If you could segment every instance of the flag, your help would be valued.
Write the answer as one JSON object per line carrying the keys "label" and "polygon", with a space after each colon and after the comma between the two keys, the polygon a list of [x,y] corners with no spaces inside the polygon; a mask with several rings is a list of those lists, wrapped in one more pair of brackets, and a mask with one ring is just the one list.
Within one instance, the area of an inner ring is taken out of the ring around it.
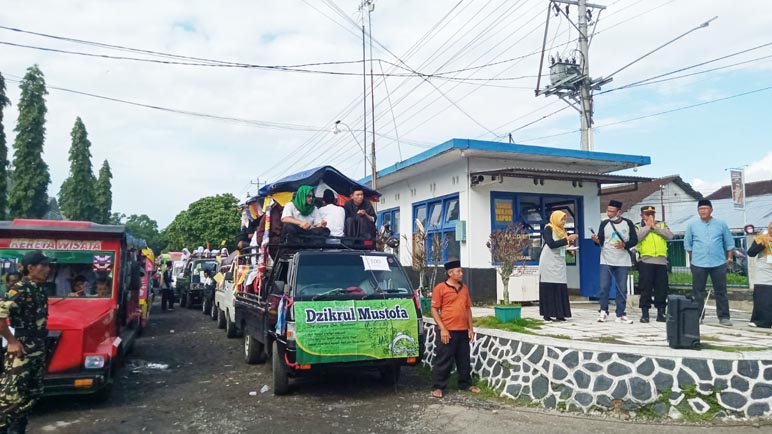
{"label": "flag", "polygon": [[99,272],[110,273],[112,266],[112,257],[109,255],[95,255],[93,258],[93,271],[99,273]]}
{"label": "flag", "polygon": [[745,209],[745,195],[744,174],[743,170],[737,169],[730,169],[731,188],[733,204],[735,209]]}

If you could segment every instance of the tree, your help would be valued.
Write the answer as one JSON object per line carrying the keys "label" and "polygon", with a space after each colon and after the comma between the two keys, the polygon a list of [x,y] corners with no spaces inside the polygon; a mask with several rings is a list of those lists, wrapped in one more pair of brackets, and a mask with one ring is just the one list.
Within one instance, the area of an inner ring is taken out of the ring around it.
{"label": "tree", "polygon": [[155,253],[159,253],[165,246],[163,239],[159,231],[157,222],[144,214],[139,215],[133,214],[125,218],[125,224],[126,230],[132,235],[138,238],[144,239],[148,245]]}
{"label": "tree", "polygon": [[109,223],[111,218],[112,197],[111,184],[112,175],[110,166],[107,160],[104,160],[103,164],[99,172],[95,190],[97,213],[97,217],[96,221],[103,224]]}
{"label": "tree", "polygon": [[43,218],[47,220],[64,220],[64,218],[58,204],[56,198],[52,197],[49,200],[49,206],[47,211]]}
{"label": "tree", "polygon": [[91,160],[90,143],[86,129],[80,117],[77,117],[71,133],[72,142],[69,153],[70,169],[69,177],[63,183],[59,192],[59,205],[64,216],[71,220],[97,221],[99,216],[96,200],[95,188],[96,180],[93,174]]}
{"label": "tree", "polygon": [[5,107],[10,105],[10,100],[7,98],[5,93],[6,89],[3,75],[0,72],[0,220],[5,220],[7,217],[7,209],[8,203],[7,199],[8,187],[8,152],[3,124],[3,111]]}
{"label": "tree", "polygon": [[48,166],[42,159],[43,147],[45,139],[45,116],[47,111],[45,103],[46,90],[44,76],[38,67],[34,65],[28,69],[20,85],[21,97],[18,105],[19,115],[15,131],[13,168],[14,184],[9,196],[8,204],[10,217],[33,218],[42,218],[47,211],[49,198],[47,193],[50,176]]}
{"label": "tree", "polygon": [[[510,278],[518,271],[524,271],[526,258],[524,252],[531,244],[531,242],[528,231],[524,225],[519,224],[517,225],[510,225],[505,228],[496,230],[489,235],[489,239],[486,244],[490,251],[492,256],[492,262],[499,265],[497,270],[502,282],[503,288],[503,299],[502,304],[510,304],[509,290],[508,286]],[[517,271],[518,263],[521,265]]]}
{"label": "tree", "polygon": [[240,224],[240,215],[238,209],[238,199],[230,193],[203,198],[190,204],[187,210],[180,212],[164,231],[163,236],[168,244],[167,248],[174,250],[180,250],[186,247],[192,250],[198,246],[205,246],[208,242],[211,248],[227,247],[232,250],[235,246],[235,236]]}

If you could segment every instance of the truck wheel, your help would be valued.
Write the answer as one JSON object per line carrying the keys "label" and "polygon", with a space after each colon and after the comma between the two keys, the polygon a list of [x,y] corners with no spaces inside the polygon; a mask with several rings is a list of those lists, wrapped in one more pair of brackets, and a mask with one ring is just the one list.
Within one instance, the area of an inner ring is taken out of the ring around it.
{"label": "truck wheel", "polygon": [[239,336],[239,333],[237,328],[234,322],[230,321],[230,320],[227,315],[228,314],[224,314],[226,321],[226,337],[229,338],[235,338]]}
{"label": "truck wheel", "polygon": [[211,320],[216,320],[218,319],[218,315],[219,307],[213,304],[211,308],[210,313]]}
{"label": "truck wheel", "polygon": [[398,384],[401,370],[401,366],[397,365],[393,365],[380,368],[381,381],[385,384],[390,385],[394,385]]}
{"label": "truck wheel", "polygon": [[226,327],[227,320],[225,316],[225,313],[220,309],[218,309],[217,324],[218,329],[225,329]]}
{"label": "truck wheel", "polygon": [[289,389],[289,383],[288,372],[284,357],[284,352],[278,350],[278,343],[274,340],[272,348],[272,382],[274,395],[284,395],[288,393]]}
{"label": "truck wheel", "polygon": [[244,330],[243,337],[244,335],[244,350],[245,362],[248,364],[256,364],[265,362],[265,357],[264,344],[259,341],[249,334],[247,330]]}

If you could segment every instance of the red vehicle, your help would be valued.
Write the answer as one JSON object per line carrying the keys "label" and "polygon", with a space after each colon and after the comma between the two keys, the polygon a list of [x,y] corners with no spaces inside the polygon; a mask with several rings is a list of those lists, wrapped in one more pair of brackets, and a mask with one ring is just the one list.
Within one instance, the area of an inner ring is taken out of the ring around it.
{"label": "red vehicle", "polygon": [[109,393],[115,368],[131,347],[142,326],[139,300],[144,261],[137,248],[130,246],[124,226],[101,225],[89,222],[34,220],[17,219],[11,222],[0,222],[0,263],[3,273],[14,270],[26,252],[38,249],[56,260],[46,285],[49,299],[48,336],[47,346],[48,366],[45,382],[45,395]]}

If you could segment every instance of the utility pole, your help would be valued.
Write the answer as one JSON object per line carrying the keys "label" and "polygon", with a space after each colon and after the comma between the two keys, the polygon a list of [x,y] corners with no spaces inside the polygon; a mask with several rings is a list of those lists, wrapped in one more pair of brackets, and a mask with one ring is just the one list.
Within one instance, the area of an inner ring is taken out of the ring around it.
{"label": "utility pole", "polygon": [[581,60],[581,72],[583,79],[579,84],[580,92],[581,112],[581,149],[587,151],[591,151],[593,147],[592,127],[593,121],[593,102],[591,90],[591,82],[589,72],[589,49],[587,13],[587,5],[586,0],[578,0],[578,24]]}
{"label": "utility pole", "polygon": [[364,13],[364,8],[365,2],[360,7],[362,14],[362,56],[363,78],[363,144],[366,144],[363,148],[364,158],[363,160],[364,164],[364,172],[363,176],[366,176],[368,171],[367,162],[367,152],[366,148],[367,136],[367,85],[366,62],[366,35]]}
{"label": "utility pole", "polygon": [[665,222],[666,220],[666,214],[664,202],[664,193],[665,185],[660,185],[660,198],[662,213],[662,221]]}
{"label": "utility pole", "polygon": [[372,123],[371,128],[372,132],[371,153],[371,188],[375,191],[377,182],[376,177],[376,147],[375,140],[376,136],[375,131],[375,122],[374,87],[373,60],[372,33],[372,27],[371,14],[375,7],[374,0],[364,0],[362,7],[367,7],[368,18],[370,55],[370,82],[371,88],[370,92],[371,100],[371,109]]}

